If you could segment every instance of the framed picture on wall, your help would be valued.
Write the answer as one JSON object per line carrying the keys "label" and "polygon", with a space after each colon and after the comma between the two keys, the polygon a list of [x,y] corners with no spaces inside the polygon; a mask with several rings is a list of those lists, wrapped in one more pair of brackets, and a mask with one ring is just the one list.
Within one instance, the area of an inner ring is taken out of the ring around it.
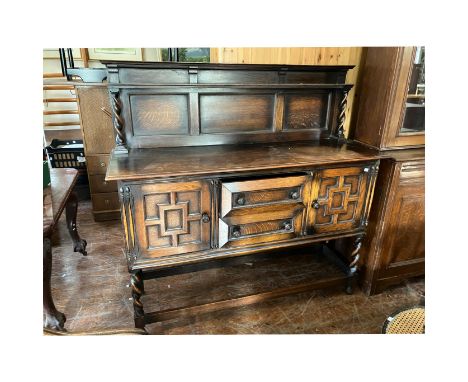
{"label": "framed picture on wall", "polygon": [[142,61],[142,48],[88,48],[88,53],[89,59],[94,60],[111,60],[134,61]]}
{"label": "framed picture on wall", "polygon": [[[44,48],[43,51],[43,58],[46,59],[56,59],[60,58],[59,49],[60,48]],[[74,60],[75,59],[81,59],[81,52],[80,48],[72,48],[72,52]]]}

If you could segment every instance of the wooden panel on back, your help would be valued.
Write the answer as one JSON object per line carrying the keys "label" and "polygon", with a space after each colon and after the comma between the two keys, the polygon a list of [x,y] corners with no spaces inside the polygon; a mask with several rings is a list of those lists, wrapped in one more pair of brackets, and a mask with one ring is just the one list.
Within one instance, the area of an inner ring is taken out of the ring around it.
{"label": "wooden panel on back", "polygon": [[188,124],[188,99],[187,95],[180,94],[162,95],[149,94],[141,95],[135,94],[130,96],[130,106],[132,115],[133,129],[134,136],[157,135],[173,135],[188,134],[189,125]]}
{"label": "wooden panel on back", "polygon": [[274,95],[272,94],[219,95],[210,94],[208,95],[202,94],[200,97],[200,125],[201,133],[230,133],[272,130],[274,106]]}
{"label": "wooden panel on back", "polygon": [[284,125],[283,129],[325,129],[327,126],[327,116],[329,109],[328,105],[329,101],[329,93],[316,93],[318,94],[296,95],[285,95],[284,105],[285,103]]}
{"label": "wooden panel on back", "polygon": [[275,71],[259,71],[225,70],[201,70],[198,74],[198,83],[218,84],[229,84],[252,83],[264,83],[266,84],[278,82],[278,73]]}
{"label": "wooden panel on back", "polygon": [[119,82],[124,84],[127,83],[134,83],[157,84],[189,84],[189,75],[187,70],[174,69],[170,70],[164,69],[146,69],[144,70],[138,69],[129,68],[123,71],[120,71],[119,76]]}

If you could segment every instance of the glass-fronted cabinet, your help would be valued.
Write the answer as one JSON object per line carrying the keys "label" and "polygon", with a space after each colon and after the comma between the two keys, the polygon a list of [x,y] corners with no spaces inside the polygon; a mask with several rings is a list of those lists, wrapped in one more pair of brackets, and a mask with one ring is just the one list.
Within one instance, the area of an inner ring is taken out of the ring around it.
{"label": "glass-fronted cabinet", "polygon": [[407,96],[406,99],[403,123],[400,130],[400,134],[419,133],[423,132],[425,129],[425,47],[416,47],[414,50],[414,57],[412,61],[413,63],[410,72]]}
{"label": "glass-fronted cabinet", "polygon": [[365,55],[361,78],[359,106],[353,139],[382,150],[406,147],[423,147],[425,142],[425,47],[421,46],[408,47],[379,47],[365,48]]}

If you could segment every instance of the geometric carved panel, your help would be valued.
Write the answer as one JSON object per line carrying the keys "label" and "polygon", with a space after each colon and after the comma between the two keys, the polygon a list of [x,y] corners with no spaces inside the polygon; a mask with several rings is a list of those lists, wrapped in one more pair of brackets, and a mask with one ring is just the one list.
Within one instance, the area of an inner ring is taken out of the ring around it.
{"label": "geometric carved panel", "polygon": [[360,219],[366,190],[367,178],[366,172],[361,172],[359,168],[353,168],[349,169],[342,169],[326,170],[318,180],[318,189],[317,200],[319,207],[315,210],[315,214],[312,223],[316,232],[325,232],[352,228],[355,224]]}
{"label": "geometric carved panel", "polygon": [[145,195],[144,199],[145,219],[148,241],[148,249],[154,249],[164,247],[177,247],[184,244],[193,243],[200,243],[202,239],[200,226],[201,222],[201,208],[200,203],[201,195],[201,190],[190,190],[192,191],[171,192],[151,194]]}

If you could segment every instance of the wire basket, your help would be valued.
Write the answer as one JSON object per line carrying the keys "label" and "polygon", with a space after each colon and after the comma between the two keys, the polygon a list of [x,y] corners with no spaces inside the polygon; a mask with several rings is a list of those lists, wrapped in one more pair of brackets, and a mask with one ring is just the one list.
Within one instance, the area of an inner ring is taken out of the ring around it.
{"label": "wire basket", "polygon": [[50,160],[51,168],[67,168],[86,169],[86,161],[84,153],[83,140],[71,140],[67,141],[63,140],[53,139],[50,145],[46,147],[46,150]]}

